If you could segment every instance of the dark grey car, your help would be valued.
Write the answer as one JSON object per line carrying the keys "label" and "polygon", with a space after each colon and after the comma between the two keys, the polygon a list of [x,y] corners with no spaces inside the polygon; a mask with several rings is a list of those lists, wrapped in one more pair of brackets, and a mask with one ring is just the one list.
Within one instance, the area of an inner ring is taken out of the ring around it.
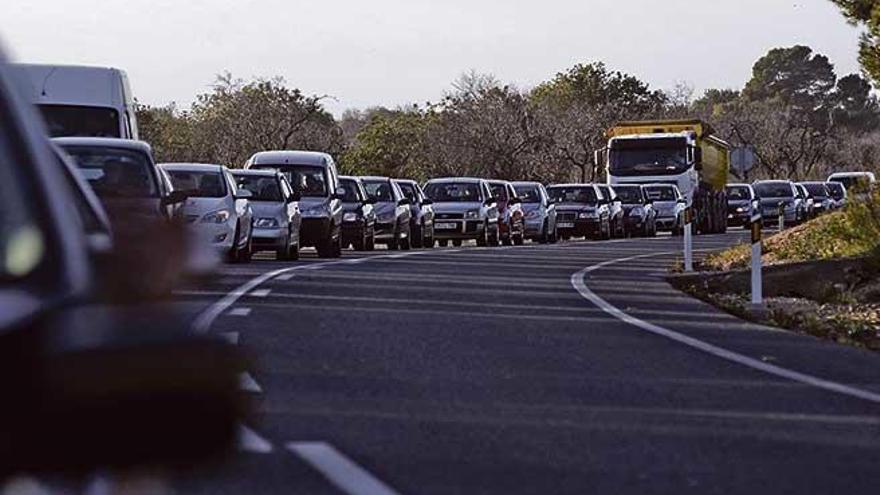
{"label": "dark grey car", "polygon": [[350,246],[359,251],[371,251],[375,249],[376,235],[376,225],[377,219],[374,206],[375,200],[369,197],[359,177],[341,176],[340,181],[340,187],[345,191],[342,198],[343,204],[343,246]]}
{"label": "dark grey car", "polygon": [[300,236],[302,217],[298,204],[299,196],[280,172],[269,170],[235,170],[232,174],[239,188],[250,191],[252,195],[249,201],[253,212],[253,242],[255,251],[266,250],[275,251],[277,260],[295,260],[299,258]]}
{"label": "dark grey car", "polygon": [[434,226],[435,215],[432,201],[426,197],[420,186],[413,180],[400,179],[395,181],[403,193],[410,201],[411,218],[410,227],[412,236],[411,243],[413,248],[433,248],[435,243]]}
{"label": "dark grey car", "polygon": [[386,244],[390,250],[409,250],[411,246],[411,222],[412,214],[410,208],[410,202],[392,179],[385,177],[362,177],[361,180],[369,198],[374,201],[377,220],[375,231],[376,242]]}

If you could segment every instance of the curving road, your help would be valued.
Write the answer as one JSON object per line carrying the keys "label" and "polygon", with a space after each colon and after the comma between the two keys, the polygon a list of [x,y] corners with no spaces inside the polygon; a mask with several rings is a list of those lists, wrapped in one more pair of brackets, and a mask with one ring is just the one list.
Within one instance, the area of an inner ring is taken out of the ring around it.
{"label": "curving road", "polygon": [[[341,261],[305,260],[292,264],[263,261],[224,268],[223,276],[210,286],[180,292],[180,305],[201,316],[195,326],[246,346],[257,359],[257,366],[242,378],[243,392],[257,401],[258,419],[243,428],[241,456],[221,470],[197,473],[173,483],[182,493],[418,494],[471,494],[698,493],[876,493],[880,453],[880,355],[742,322],[672,290],[662,277],[677,255],[681,240],[666,238],[489,249],[470,248],[363,255],[347,253]],[[698,249],[718,248],[744,239],[740,234],[697,238]]]}

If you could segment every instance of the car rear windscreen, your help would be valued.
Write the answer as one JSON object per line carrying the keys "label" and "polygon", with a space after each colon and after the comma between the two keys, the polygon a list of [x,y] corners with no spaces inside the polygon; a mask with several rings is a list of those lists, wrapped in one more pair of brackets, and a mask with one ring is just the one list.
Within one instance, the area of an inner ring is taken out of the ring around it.
{"label": "car rear windscreen", "polygon": [[117,138],[121,137],[119,115],[116,109],[100,107],[54,105],[38,105],[44,118],[50,137],[108,137]]}
{"label": "car rear windscreen", "polygon": [[85,178],[93,188],[98,196],[104,198],[112,197],[131,198],[154,197],[158,195],[154,174],[150,172],[151,165],[146,155],[138,151],[119,148],[80,146],[68,146],[64,149],[76,162]]}
{"label": "car rear windscreen", "polygon": [[224,177],[218,172],[187,171],[175,170],[166,170],[175,190],[186,191],[190,197],[222,198],[227,195]]}

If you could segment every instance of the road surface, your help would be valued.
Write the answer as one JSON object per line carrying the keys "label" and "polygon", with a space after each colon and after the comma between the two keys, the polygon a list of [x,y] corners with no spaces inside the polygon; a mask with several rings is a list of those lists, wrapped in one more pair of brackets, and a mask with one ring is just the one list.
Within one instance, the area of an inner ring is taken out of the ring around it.
{"label": "road surface", "polygon": [[[240,343],[256,357],[255,367],[242,379],[243,392],[255,401],[258,416],[242,429],[242,454],[223,469],[199,472],[173,481],[181,493],[228,494],[252,493],[381,495],[396,494],[586,494],[877,493],[880,451],[880,355],[745,323],[673,290],[662,278],[679,254],[680,239],[664,238],[484,249],[469,248],[397,253],[345,254],[342,260],[326,262],[307,255],[297,264],[258,260],[249,265],[227,266],[216,283],[179,292],[179,304],[196,316],[196,328]],[[697,238],[697,249],[715,249],[744,239],[742,233]]]}

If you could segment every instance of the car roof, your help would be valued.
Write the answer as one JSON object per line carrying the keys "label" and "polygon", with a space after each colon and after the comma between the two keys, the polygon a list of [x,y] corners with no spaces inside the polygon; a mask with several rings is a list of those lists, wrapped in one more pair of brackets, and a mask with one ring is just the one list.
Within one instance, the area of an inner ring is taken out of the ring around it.
{"label": "car roof", "polygon": [[677,189],[677,186],[675,184],[663,183],[652,183],[650,184],[644,184],[644,187],[649,187],[654,188],[658,187],[675,188]]}
{"label": "car roof", "polygon": [[516,186],[539,186],[543,185],[539,182],[529,181],[515,181],[510,183],[513,185]]}
{"label": "car roof", "polygon": [[326,166],[332,161],[332,157],[328,153],[309,151],[298,151],[287,150],[283,151],[265,151],[254,154],[248,162],[252,165],[301,165]]}
{"label": "car roof", "polygon": [[269,169],[231,169],[230,172],[235,176],[251,176],[274,177],[281,175],[281,174],[275,170]]}
{"label": "car roof", "polygon": [[447,177],[443,178],[437,178],[429,180],[428,183],[452,183],[456,182],[473,183],[481,183],[485,181],[485,179],[476,178],[468,177]]}
{"label": "car roof", "polygon": [[862,171],[860,172],[840,172],[832,173],[829,177],[864,177],[866,176],[870,177],[874,177],[873,172]]}
{"label": "car roof", "polygon": [[394,178],[395,182],[408,184],[413,185],[418,185],[418,184],[415,180],[409,179],[395,179]]}
{"label": "car roof", "polygon": [[388,177],[376,176],[360,176],[359,178],[363,181],[389,181],[393,180]]}
{"label": "car roof", "polygon": [[361,178],[356,176],[339,176],[339,180],[349,180],[359,182],[361,181]]}
{"label": "car roof", "polygon": [[217,172],[222,170],[226,167],[216,164],[190,163],[162,163],[157,165],[168,171],[179,171],[202,172]]}
{"label": "car roof", "polygon": [[741,183],[729,183],[726,187],[752,187],[751,184]]}
{"label": "car roof", "polygon": [[579,183],[571,183],[567,184],[553,184],[547,188],[572,188],[576,187],[591,188],[596,187],[596,185],[588,183],[587,184]]}
{"label": "car roof", "polygon": [[825,181],[803,181],[805,182],[801,182],[798,184],[807,185],[825,185],[828,183]]}
{"label": "car roof", "polygon": [[81,146],[100,147],[125,149],[144,152],[151,155],[151,148],[149,144],[143,141],[115,138],[89,137],[58,137],[51,140],[61,147],[70,146]]}
{"label": "car roof", "polygon": [[768,184],[772,183],[787,184],[791,184],[794,182],[787,180],[760,180],[755,182],[755,184]]}
{"label": "car roof", "polygon": [[512,184],[510,181],[497,179],[492,179],[494,180],[487,180],[487,182],[491,185],[503,185]]}

